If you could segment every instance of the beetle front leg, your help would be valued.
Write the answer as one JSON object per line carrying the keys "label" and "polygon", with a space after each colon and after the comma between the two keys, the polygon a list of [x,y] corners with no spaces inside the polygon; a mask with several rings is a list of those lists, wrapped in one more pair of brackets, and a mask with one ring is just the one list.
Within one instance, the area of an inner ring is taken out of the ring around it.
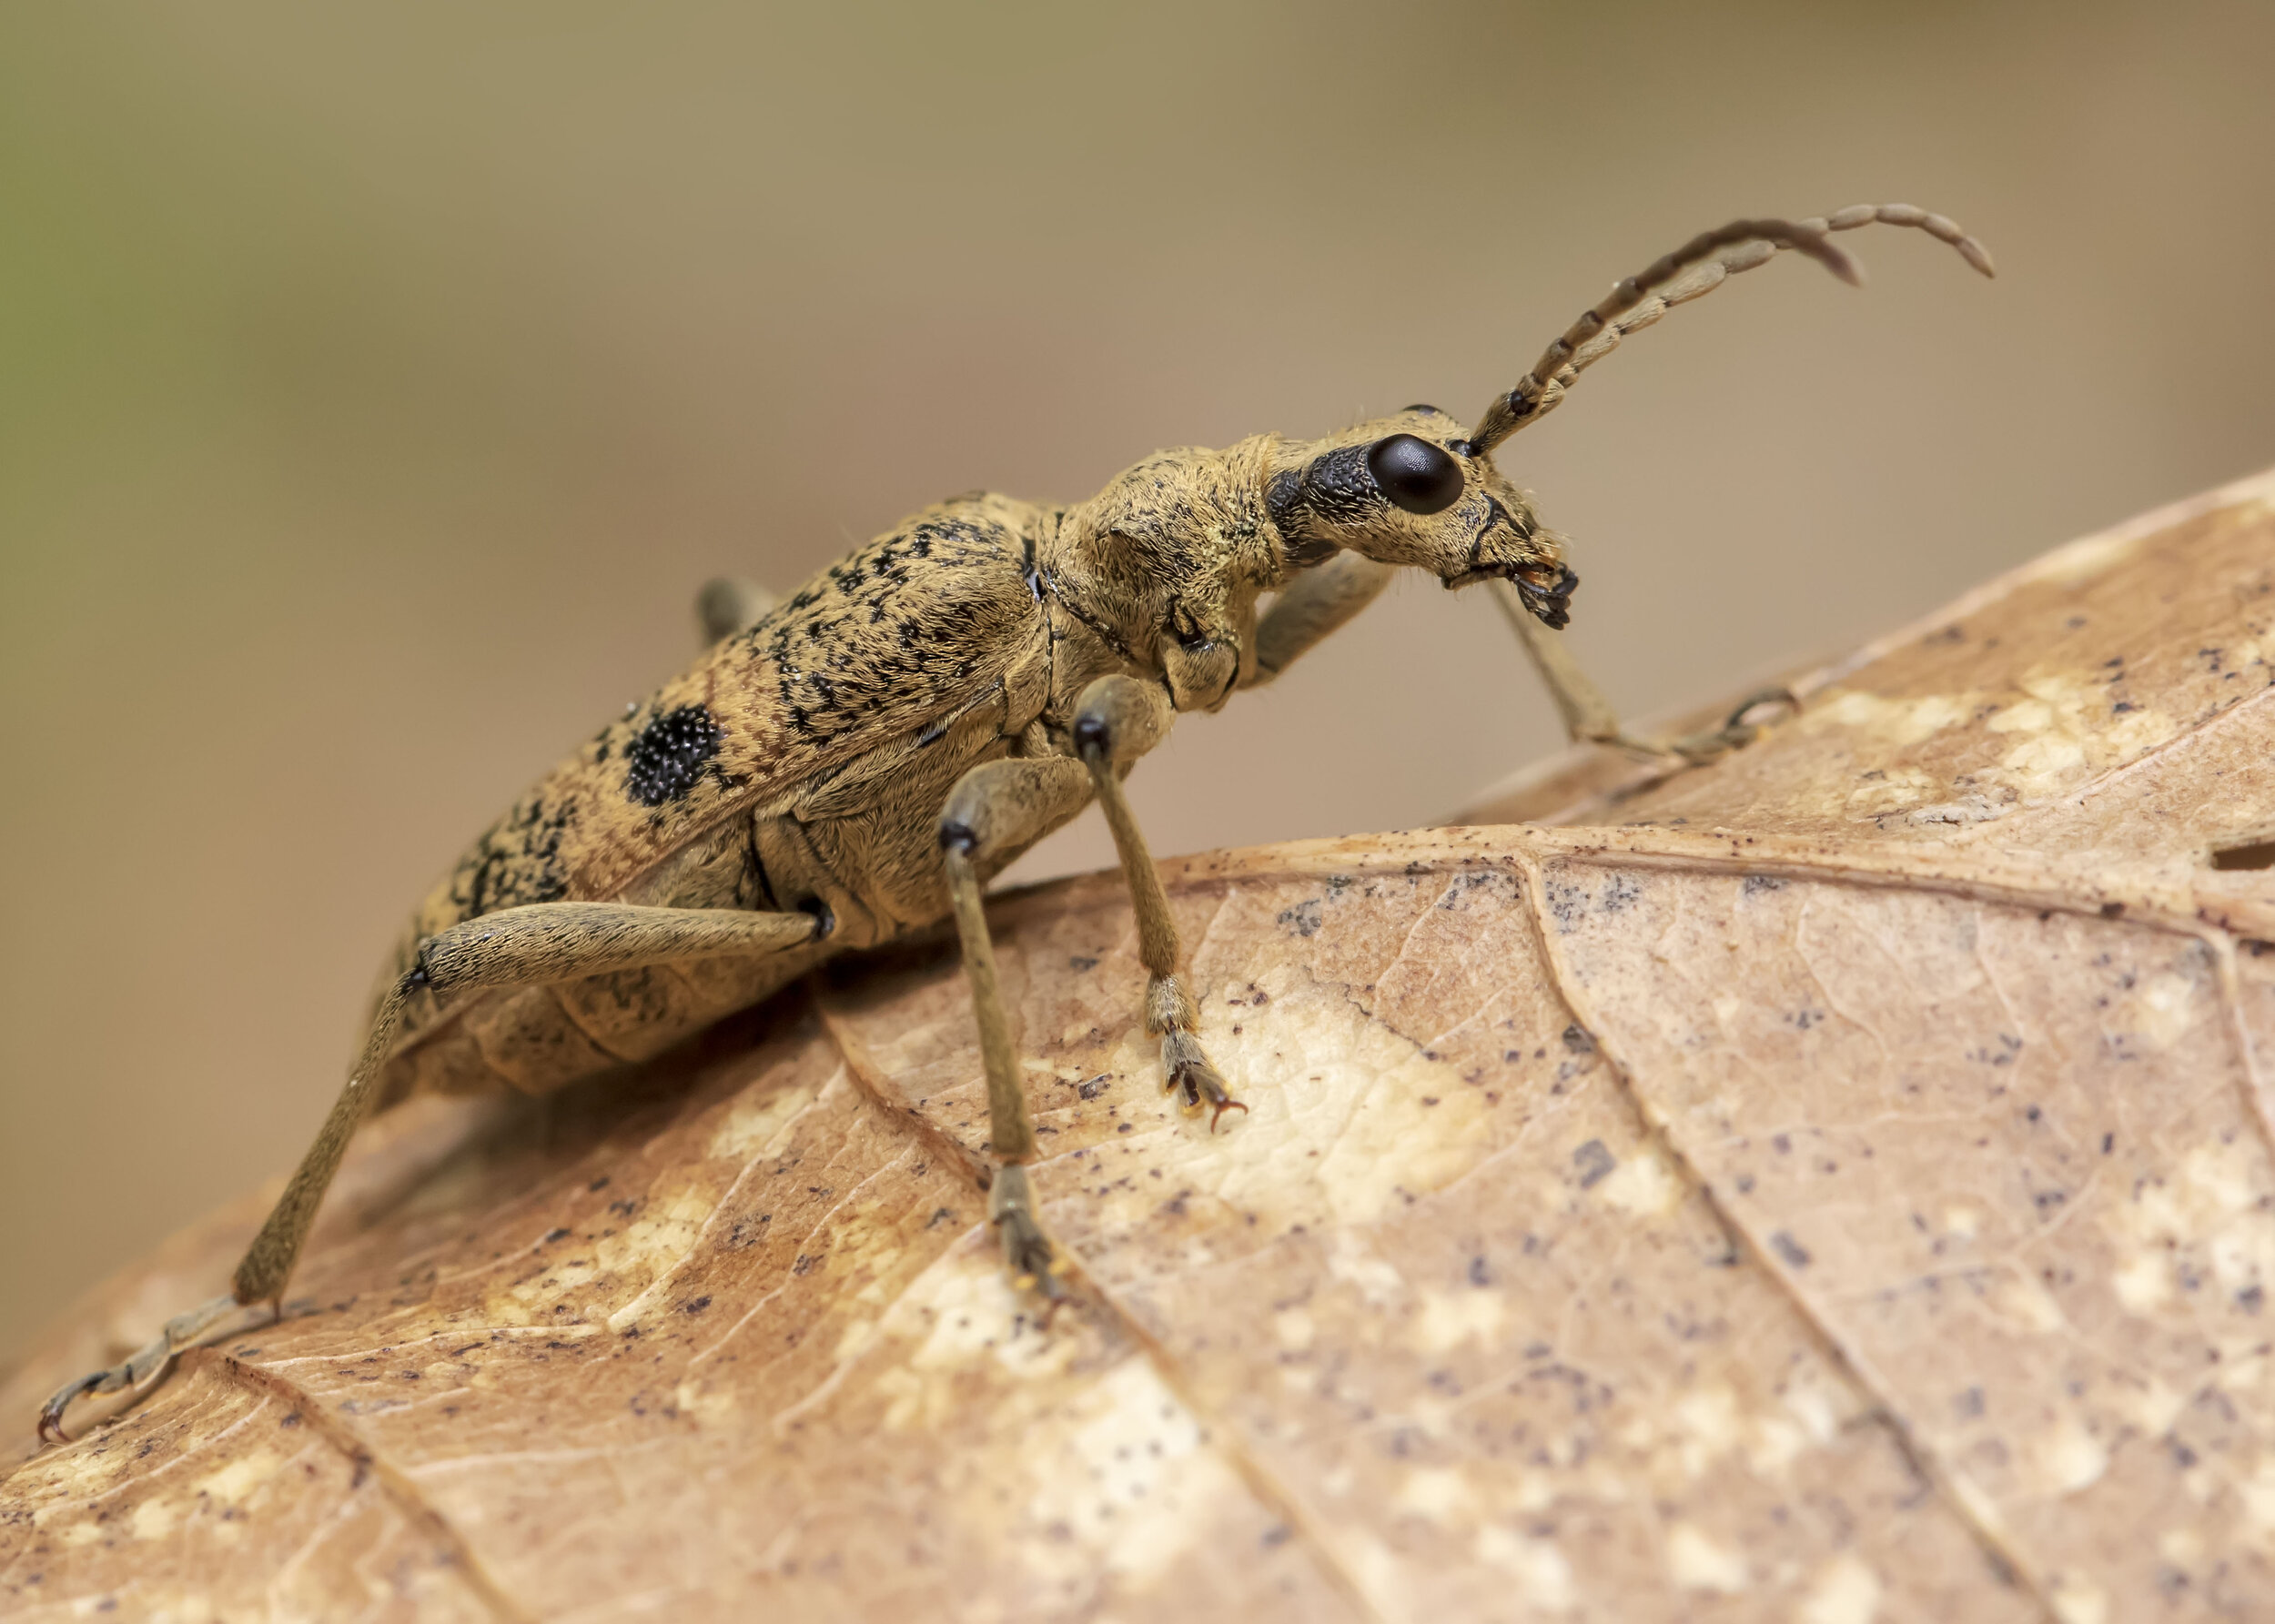
{"label": "beetle front leg", "polygon": [[1188,1109],[1211,1108],[1211,1131],[1226,1110],[1248,1111],[1207,1057],[1196,1034],[1198,1017],[1195,1004],[1177,973],[1181,947],[1164,887],[1126,798],[1119,769],[1151,749],[1167,731],[1175,711],[1162,688],[1119,674],[1093,681],[1079,696],[1073,732],[1115,841],[1138,923],[1141,960],[1150,973],[1144,1013],[1148,1032],[1159,1037],[1167,1084],[1180,1091]]}
{"label": "beetle front leg", "polygon": [[986,762],[965,773],[950,794],[939,822],[939,841],[979,1032],[991,1118],[990,1149],[999,1164],[989,1187],[988,1215],[999,1233],[1006,1268],[1020,1289],[1036,1290],[1051,1304],[1065,1298],[1067,1261],[1058,1256],[1036,1215],[1034,1193],[1024,1165],[1037,1156],[1036,1142],[984,911],[983,891],[986,881],[1005,860],[1077,812],[1091,793],[1087,776],[1077,762],[1056,758]]}
{"label": "beetle front leg", "polygon": [[1791,713],[1799,711],[1799,701],[1785,687],[1763,690],[1746,698],[1719,728],[1663,741],[1645,740],[1628,734],[1609,701],[1573,660],[1558,632],[1542,624],[1527,608],[1520,590],[1503,580],[1490,582],[1494,600],[1511,624],[1556,704],[1571,741],[1604,744],[1646,760],[1663,761],[1671,756],[1697,766],[1754,741],[1770,723],[1755,713],[1774,706]]}
{"label": "beetle front leg", "polygon": [[1269,682],[1302,654],[1353,618],[1380,594],[1396,573],[1393,568],[1347,550],[1300,573],[1283,590],[1261,619],[1256,637],[1257,653],[1253,672],[1243,685],[1253,688]]}

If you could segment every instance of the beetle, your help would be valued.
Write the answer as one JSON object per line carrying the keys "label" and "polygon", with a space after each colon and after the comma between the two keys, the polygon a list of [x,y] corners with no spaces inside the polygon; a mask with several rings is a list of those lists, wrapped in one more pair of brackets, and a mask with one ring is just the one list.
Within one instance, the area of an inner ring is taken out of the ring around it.
{"label": "beetle", "polygon": [[698,600],[708,652],[553,769],[484,832],[419,907],[387,965],[348,1082],[221,1296],[175,1318],[131,1358],[65,1385],[41,1408],[42,1439],[63,1440],[66,1410],[81,1395],[153,1387],[183,1347],[273,1320],[318,1205],[360,1120],[410,1095],[511,1087],[533,1095],[647,1059],[844,952],[874,947],[954,917],[979,1027],[990,1113],[988,1214],[1014,1282],[1052,1308],[1067,1295],[1068,1263],[1040,1225],[1026,1166],[1037,1151],[983,911],[984,886],[1012,860],[1097,800],[1108,822],[1133,903],[1147,983],[1142,1020],[1188,1112],[1246,1111],[1204,1052],[1166,896],[1121,782],[1184,711],[1219,710],[1236,691],[1267,682],[1364,607],[1400,568],[1425,570],[1451,588],[1490,582],[1574,736],[1666,761],[1701,761],[1749,741],[1789,694],[1757,695],[1714,731],[1661,742],[1632,737],[1558,641],[1576,582],[1560,537],[1493,463],[1496,447],[1558,406],[1580,372],[1667,309],[1790,247],[1854,284],[1860,274],[1831,235],[1876,222],[1926,230],[1991,276],[1987,252],[1945,217],[1895,204],[1855,207],[1821,218],[1741,220],[1703,235],[1613,287],[1469,428],[1425,405],[1306,441],[1265,433],[1224,449],[1157,452],[1071,507],[976,492],[919,511],[777,604],[749,586],[714,581]]}

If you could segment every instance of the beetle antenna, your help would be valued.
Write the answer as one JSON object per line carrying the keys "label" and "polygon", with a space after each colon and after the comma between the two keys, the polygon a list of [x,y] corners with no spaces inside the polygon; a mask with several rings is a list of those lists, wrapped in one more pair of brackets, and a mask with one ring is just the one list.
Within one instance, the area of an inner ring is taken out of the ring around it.
{"label": "beetle antenna", "polygon": [[1710,292],[1730,275],[1761,265],[1781,249],[1791,248],[1816,260],[1846,283],[1862,285],[1862,267],[1828,236],[1875,223],[1921,229],[1955,248],[1978,273],[1996,276],[1988,251],[1946,217],[1909,205],[1855,205],[1829,216],[1799,220],[1743,219],[1704,233],[1615,286],[1607,298],[1587,311],[1548,348],[1519,383],[1493,401],[1467,439],[1476,452],[1484,453],[1558,405],[1579,373],[1615,348],[1627,334],[1655,322],[1668,308]]}

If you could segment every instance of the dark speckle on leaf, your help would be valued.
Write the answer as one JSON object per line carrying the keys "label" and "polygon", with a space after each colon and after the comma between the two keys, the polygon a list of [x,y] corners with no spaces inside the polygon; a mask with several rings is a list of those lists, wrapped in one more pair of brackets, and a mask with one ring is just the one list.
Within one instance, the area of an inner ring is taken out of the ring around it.
{"label": "dark speckle on leaf", "polygon": [[681,707],[658,717],[637,734],[628,749],[627,793],[638,803],[652,807],[685,798],[698,782],[704,765],[718,753],[723,733],[706,707],[699,704]]}
{"label": "dark speckle on leaf", "polygon": [[1306,900],[1279,913],[1276,922],[1283,928],[1307,939],[1316,933],[1322,923],[1322,899],[1314,898]]}
{"label": "dark speckle on leaf", "polygon": [[1770,1236],[1770,1244],[1780,1258],[1787,1266],[1796,1269],[1807,1267],[1812,1260],[1811,1254],[1787,1232],[1781,1230]]}
{"label": "dark speckle on leaf", "polygon": [[1589,1188],[1614,1170],[1617,1160],[1600,1139],[1592,1139],[1580,1146],[1572,1154],[1572,1163],[1580,1176],[1582,1189]]}

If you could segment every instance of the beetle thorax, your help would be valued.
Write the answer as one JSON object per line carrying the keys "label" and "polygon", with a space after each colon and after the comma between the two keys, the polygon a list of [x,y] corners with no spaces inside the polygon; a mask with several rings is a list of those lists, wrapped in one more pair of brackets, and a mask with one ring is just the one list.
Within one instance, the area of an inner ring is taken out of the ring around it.
{"label": "beetle thorax", "polygon": [[1094,499],[1068,509],[1043,566],[1046,580],[1060,604],[1132,671],[1164,680],[1180,710],[1215,710],[1253,670],[1257,596],[1281,584],[1288,570],[1283,549],[1264,505],[1263,486],[1275,439],[1261,436],[1223,449],[1181,449],[1158,453],[1120,474]]}

